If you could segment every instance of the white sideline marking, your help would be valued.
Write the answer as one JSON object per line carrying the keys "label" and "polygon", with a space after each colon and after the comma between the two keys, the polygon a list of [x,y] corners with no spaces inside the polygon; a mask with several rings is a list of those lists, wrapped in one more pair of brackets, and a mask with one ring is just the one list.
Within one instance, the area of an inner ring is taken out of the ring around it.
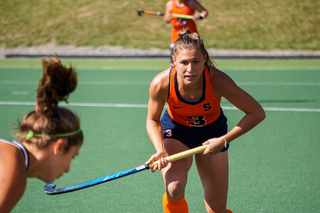
{"label": "white sideline marking", "polygon": [[[71,106],[94,107],[104,107],[125,108],[147,108],[147,104],[130,104],[110,103],[70,103],[68,104],[62,103],[58,105]],[[265,112],[266,111],[274,111],[295,112],[320,112],[320,108],[293,108],[273,107],[264,107]],[[34,102],[10,102],[0,101],[0,105],[14,105],[19,106],[34,105]],[[236,107],[232,106],[220,106],[225,110],[238,110]]]}
{"label": "white sideline marking", "polygon": [[320,82],[237,82],[239,83],[235,82],[239,85],[252,86],[320,86]]}
{"label": "white sideline marking", "polygon": [[25,91],[13,91],[12,94],[15,95],[29,95],[29,92]]}
{"label": "white sideline marking", "polygon": [[3,85],[1,84],[6,85],[38,85],[38,82],[36,81],[0,81],[0,85]]}
{"label": "white sideline marking", "polygon": [[[320,67],[283,67],[279,68],[275,67],[247,67],[249,68],[244,67],[240,68],[229,68],[227,67],[225,68],[217,66],[218,69],[222,71],[240,71],[242,72],[247,71],[251,72],[252,71],[261,71],[259,72],[268,71],[266,72],[273,71],[320,71]],[[130,71],[153,71],[164,70],[168,68],[169,67],[78,67],[75,64],[76,70],[81,71],[103,70],[104,71],[115,71],[119,70]],[[41,67],[30,67],[0,66],[0,70],[40,70],[43,68]]]}
{"label": "white sideline marking", "polygon": [[[245,68],[221,68],[221,71],[239,71],[243,72],[244,71],[320,71],[320,67],[310,67],[292,68],[288,67],[276,68],[272,67],[258,68],[249,68],[243,67]],[[219,67],[218,68],[219,70]]]}
{"label": "white sideline marking", "polygon": [[[236,82],[237,85],[246,86],[320,86],[320,82]],[[136,86],[140,86],[145,85],[149,86],[151,82],[145,82],[139,81],[141,82],[127,81],[83,81],[78,83],[80,84],[78,85],[85,86],[89,86],[110,85],[119,85]],[[0,85],[38,85],[38,81],[0,81]]]}
{"label": "white sideline marking", "polygon": [[[294,112],[320,112],[320,108],[291,108],[275,107],[264,107],[262,108],[266,111],[277,111]],[[233,106],[221,106],[223,110],[237,110],[239,109]]]}
{"label": "white sideline marking", "polygon": [[[100,71],[98,70],[107,71],[116,71],[120,70],[129,71],[152,71],[165,70],[167,67],[127,67],[78,67],[75,65],[76,70],[79,71],[93,71],[91,70]],[[0,70],[42,70],[42,67],[23,67],[5,66],[0,66]]]}

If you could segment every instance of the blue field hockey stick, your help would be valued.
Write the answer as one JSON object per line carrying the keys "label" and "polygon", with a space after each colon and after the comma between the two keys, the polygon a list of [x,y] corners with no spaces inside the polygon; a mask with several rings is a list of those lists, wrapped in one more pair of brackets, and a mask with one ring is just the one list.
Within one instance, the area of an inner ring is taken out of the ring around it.
{"label": "blue field hockey stick", "polygon": [[[71,192],[89,187],[106,182],[120,178],[126,176],[152,168],[159,162],[157,161],[154,162],[148,165],[143,165],[127,170],[117,173],[113,174],[103,177],[90,181],[75,185],[59,188],[54,188],[57,186],[54,184],[48,184],[43,187],[43,191],[47,194],[49,195],[53,195]],[[208,145],[204,145],[199,147],[198,147],[178,153],[167,157],[166,158],[168,162],[173,162],[193,155],[201,153],[206,149]]]}

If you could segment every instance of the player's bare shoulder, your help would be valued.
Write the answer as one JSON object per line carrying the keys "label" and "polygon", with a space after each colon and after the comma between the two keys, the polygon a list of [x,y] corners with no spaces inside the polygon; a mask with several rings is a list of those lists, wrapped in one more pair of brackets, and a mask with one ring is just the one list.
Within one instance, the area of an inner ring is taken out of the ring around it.
{"label": "player's bare shoulder", "polygon": [[172,6],[173,2],[174,1],[170,0],[168,2],[167,0],[166,6],[166,10],[171,11],[172,10]]}
{"label": "player's bare shoulder", "polygon": [[225,73],[217,68],[212,66],[209,66],[210,72],[210,76],[212,88],[216,97],[218,98],[223,94],[225,90],[235,85],[234,81]]}
{"label": "player's bare shoulder", "polygon": [[160,95],[166,97],[168,92],[169,82],[169,75],[171,68],[169,68],[165,70],[156,75],[152,81],[150,85],[150,90],[149,88],[150,94],[151,95]]}
{"label": "player's bare shoulder", "polygon": [[2,179],[2,184],[4,184],[7,186],[0,190],[0,194],[5,195],[10,195],[12,198],[12,202],[15,204],[23,194],[26,187],[26,183],[27,175],[24,158],[23,153],[16,147],[12,145],[5,143],[0,143],[0,169],[1,167],[0,176],[1,181]]}
{"label": "player's bare shoulder", "polygon": [[153,87],[158,87],[156,88],[161,87],[158,89],[165,87],[169,84],[169,78],[170,68],[169,68],[165,70],[156,75],[152,81],[150,86]]}
{"label": "player's bare shoulder", "polygon": [[7,143],[2,143],[0,140],[0,152],[1,160],[0,162],[4,164],[0,167],[2,168],[6,168],[7,172],[8,171],[11,169],[15,169],[22,175],[26,178],[26,172],[24,156],[20,149],[19,149],[15,146],[11,145]]}
{"label": "player's bare shoulder", "polygon": [[225,73],[221,71],[217,68],[213,66],[208,66],[210,74],[211,82],[215,84],[219,84],[220,82],[226,78],[226,74]]}

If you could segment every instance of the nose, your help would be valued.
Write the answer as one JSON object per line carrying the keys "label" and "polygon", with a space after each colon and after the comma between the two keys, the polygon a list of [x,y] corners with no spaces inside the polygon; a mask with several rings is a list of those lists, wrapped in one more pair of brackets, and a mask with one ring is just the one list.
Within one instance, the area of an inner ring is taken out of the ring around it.
{"label": "nose", "polygon": [[192,64],[193,63],[188,63],[187,67],[187,71],[191,72],[193,67]]}

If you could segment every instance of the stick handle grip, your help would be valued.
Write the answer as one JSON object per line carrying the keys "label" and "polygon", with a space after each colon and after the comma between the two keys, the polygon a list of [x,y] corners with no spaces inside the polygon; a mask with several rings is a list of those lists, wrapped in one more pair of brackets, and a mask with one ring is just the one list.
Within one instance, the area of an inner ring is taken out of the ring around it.
{"label": "stick handle grip", "polygon": [[[203,145],[192,149],[181,152],[170,156],[166,157],[166,159],[168,162],[172,162],[177,161],[190,156],[201,153],[209,146],[207,145]],[[149,168],[153,168],[157,163],[158,165],[158,161],[156,161],[150,164],[149,163]]]}
{"label": "stick handle grip", "polygon": [[193,19],[195,18],[191,15],[185,15],[177,14],[173,14],[172,13],[173,17],[185,19]]}

